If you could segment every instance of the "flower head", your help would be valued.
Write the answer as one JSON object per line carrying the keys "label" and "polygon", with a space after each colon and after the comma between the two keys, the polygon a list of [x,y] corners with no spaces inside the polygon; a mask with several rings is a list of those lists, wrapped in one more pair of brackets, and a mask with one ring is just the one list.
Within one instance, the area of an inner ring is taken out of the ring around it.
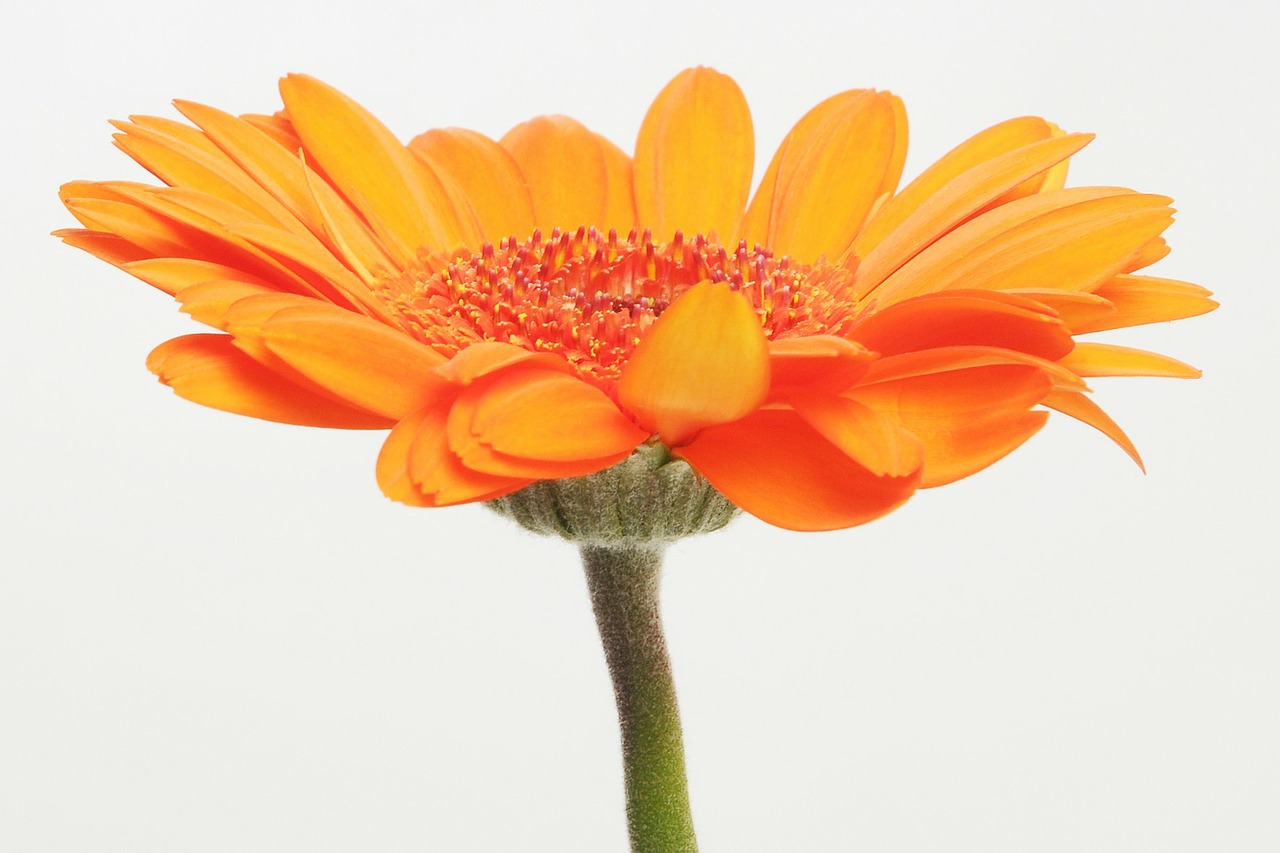
{"label": "flower head", "polygon": [[661,442],[734,503],[770,523],[794,529],[832,529],[863,523],[900,506],[918,488],[945,484],[981,470],[1025,442],[1055,409],[1095,426],[1138,460],[1131,441],[1088,396],[1085,378],[1110,375],[1196,376],[1196,370],[1159,354],[1075,339],[1084,333],[1194,316],[1215,307],[1203,287],[1134,273],[1164,257],[1169,198],[1110,187],[1065,187],[1067,160],[1091,140],[1031,116],[1005,121],[963,142],[901,189],[907,118],[898,97],[856,89],[823,100],[790,130],[751,196],[755,152],[750,113],[732,79],[699,67],[682,72],[661,91],[643,121],[633,157],[569,117],[539,117],[517,126],[498,141],[457,127],[428,131],[404,145],[360,105],[315,78],[291,74],[279,84],[284,108],[274,115],[235,116],[197,103],[176,103],[191,124],[145,116],[118,123],[117,145],[165,183],[72,182],[61,198],[83,227],[57,232],[67,241],[173,295],[192,317],[218,331],[168,340],[153,351],[147,365],[180,395],[213,408],[311,427],[391,428],[376,467],[385,494],[410,505],[433,506],[500,499],[539,481],[583,477],[625,461],[641,444]]}

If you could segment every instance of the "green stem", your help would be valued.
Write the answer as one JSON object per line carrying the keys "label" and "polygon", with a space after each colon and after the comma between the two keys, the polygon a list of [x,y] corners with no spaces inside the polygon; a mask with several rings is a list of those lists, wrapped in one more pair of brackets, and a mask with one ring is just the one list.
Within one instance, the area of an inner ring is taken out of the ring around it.
{"label": "green stem", "polygon": [[583,546],[581,550],[590,595],[613,684],[621,729],[628,822],[632,853],[697,853],[688,796],[682,737],[674,686],[660,618],[658,594],[662,557],[661,545],[653,548]]}

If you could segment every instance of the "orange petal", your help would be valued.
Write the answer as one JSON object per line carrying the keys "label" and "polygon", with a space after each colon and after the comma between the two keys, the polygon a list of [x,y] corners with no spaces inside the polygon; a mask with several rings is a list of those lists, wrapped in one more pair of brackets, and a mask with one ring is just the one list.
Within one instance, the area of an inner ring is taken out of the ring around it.
{"label": "orange petal", "polygon": [[423,426],[412,446],[409,457],[409,471],[420,492],[429,498],[435,507],[490,500],[518,490],[535,481],[530,478],[497,476],[467,468],[450,449],[444,422],[432,421]]}
{"label": "orange petal", "polygon": [[266,420],[299,425],[351,429],[385,429],[393,423],[386,418],[332,401],[303,389],[263,366],[235,347],[230,336],[218,334],[195,334],[172,339],[154,349],[147,359],[147,368],[181,397],[212,408]]}
{"label": "orange petal", "polygon": [[[219,222],[178,202],[189,201],[193,191],[171,188],[157,188],[123,182],[76,187],[83,197],[64,197],[64,202],[74,215],[93,223],[90,227],[115,233],[156,257],[205,260],[228,266],[256,279],[268,281],[278,290],[321,296],[314,285],[270,255],[231,233]],[[206,197],[215,206],[218,200]]]}
{"label": "orange petal", "polygon": [[700,428],[737,419],[757,408],[766,396],[770,381],[768,348],[756,312],[743,295],[732,290],[727,283],[702,282],[687,291],[662,314],[640,342],[620,376],[617,395],[621,405],[672,447],[686,440]]}
{"label": "orange petal", "polygon": [[[274,292],[263,293],[252,285],[229,280],[201,284],[186,288],[174,296],[182,305],[182,310],[195,316],[202,322],[232,333],[234,336],[248,338],[260,344],[262,327],[273,314],[286,308],[307,307],[323,303],[300,295]],[[270,356],[264,346],[260,351]]]}
{"label": "orange petal", "polygon": [[276,283],[277,288],[307,294],[348,307],[354,307],[354,301],[347,295],[357,291],[364,292],[364,286],[350,271],[337,262],[312,235],[292,232],[246,218],[238,209],[219,198],[182,187],[161,187],[146,192],[124,189],[131,202],[190,231],[188,256],[223,262]]}
{"label": "orange petal", "polygon": [[1097,429],[1110,438],[1127,453],[1145,473],[1145,467],[1134,444],[1114,420],[1107,415],[1100,407],[1085,395],[1078,392],[1064,391],[1055,391],[1042,401],[1042,405],[1063,413]]}
{"label": "orange petal", "polygon": [[563,116],[542,116],[515,126],[499,142],[512,156],[525,177],[533,202],[536,226],[547,232],[556,227],[573,232],[580,226],[603,224],[609,207],[609,174],[605,155],[598,136],[573,119]]}
{"label": "orange petal", "polygon": [[634,165],[631,157],[615,144],[597,134],[596,138],[604,159],[607,191],[604,223],[598,227],[605,235],[612,228],[625,235],[638,224],[634,183]]}
{"label": "orange petal", "polygon": [[424,423],[439,407],[428,408],[408,416],[395,425],[381,447],[376,463],[375,474],[379,487],[389,499],[415,507],[426,507],[433,506],[432,502],[414,483],[409,474],[409,453]]}
{"label": "orange petal", "polygon": [[448,419],[449,445],[466,467],[493,474],[544,479],[580,476],[603,469],[626,457],[648,435],[629,421],[603,392],[575,377],[561,372],[536,369],[510,370],[489,381],[473,384],[459,396]]}
{"label": "orange petal", "polygon": [[449,446],[447,425],[449,410],[447,406],[432,406],[423,412],[408,446],[405,461],[408,478],[419,495],[433,506],[441,506],[487,500],[515,491],[529,484],[532,480],[491,475],[473,470],[463,464]]}
{"label": "orange petal", "polygon": [[191,286],[211,281],[234,280],[263,289],[271,289],[268,282],[248,275],[237,269],[210,261],[178,258],[146,258],[122,264],[121,268],[138,278],[171,295]]}
{"label": "orange petal", "polygon": [[733,423],[706,428],[686,446],[673,449],[673,455],[683,458],[733,503],[766,522],[787,529],[807,531],[847,528],[878,518],[905,502],[916,489],[919,475],[903,477],[878,477],[850,458],[793,411],[763,409]]}
{"label": "orange petal", "polygon": [[883,356],[939,347],[970,345],[990,346],[1016,350],[1054,361],[1071,350],[1074,344],[1069,331],[1050,309],[1022,297],[983,291],[951,291],[938,294],[929,294],[895,303],[880,311],[869,313],[850,330],[849,337]]}
{"label": "orange petal", "polygon": [[994,347],[974,346],[954,346],[915,351],[881,358],[869,365],[860,386],[926,376],[982,367],[1001,367],[1006,366],[1034,368],[1050,380],[1055,387],[1084,390],[1085,385],[1078,375],[1059,363],[1015,350]]}
{"label": "orange petal", "polygon": [[1009,120],[982,131],[954,148],[930,166],[900,192],[888,200],[869,220],[853,244],[854,254],[864,258],[890,233],[949,183],[967,171],[1000,156],[1053,135],[1052,126],[1041,118],[1028,116]]}
{"label": "orange petal", "polygon": [[[263,327],[277,312],[293,308],[309,308],[321,303],[295,294],[259,293],[236,282],[220,282],[197,285],[180,292],[177,297],[183,304],[183,310],[202,322],[231,333],[235,346],[260,364],[303,388],[346,405],[349,401],[310,379],[271,351],[264,341]],[[326,305],[329,310],[341,310]]]}
{"label": "orange petal", "polygon": [[482,342],[466,347],[436,369],[437,375],[449,382],[459,385],[469,385],[482,378],[518,365],[546,370],[557,370],[573,374],[573,369],[565,359],[546,353],[536,353],[509,343],[497,342]]}
{"label": "orange petal", "polygon": [[108,263],[122,268],[128,264],[150,257],[147,251],[116,234],[95,230],[70,228],[57,230],[51,233],[68,245],[82,250]]}
{"label": "orange petal", "polygon": [[679,228],[688,234],[715,232],[722,238],[730,237],[747,204],[754,164],[754,137],[749,109],[741,90],[730,77],[700,66],[681,72],[660,92],[645,117],[636,143],[635,190],[639,219],[665,240]]}
{"label": "orange petal", "polygon": [[1078,334],[1187,318],[1207,313],[1217,307],[1208,290],[1195,284],[1167,279],[1142,276],[1118,275],[1097,288],[1093,295],[1107,300],[1113,307],[1112,312],[1070,324],[1074,332]]}
{"label": "orange petal", "polygon": [[983,289],[1051,288],[1087,291],[1118,272],[1134,249],[1172,223],[1169,199],[1107,187],[1077,187],[1028,197],[997,208],[961,226],[913,258],[876,289],[876,298],[882,305],[926,293],[958,288]]}
{"label": "orange petal", "polygon": [[907,477],[918,473],[923,463],[923,451],[919,440],[893,420],[854,400],[830,394],[803,394],[792,396],[789,401],[799,415],[811,426],[846,455],[876,476]]}
{"label": "orange petal", "polygon": [[149,127],[117,121],[114,125],[123,131],[114,137],[117,146],[150,172],[171,186],[183,186],[219,197],[259,220],[283,227],[296,227],[301,224],[275,198],[265,191],[220,150],[207,141],[198,130],[187,128],[202,139],[203,145],[196,145]]}
{"label": "orange petal", "polygon": [[213,108],[187,101],[178,101],[174,104],[186,116],[203,129],[210,139],[314,234],[323,240],[355,270],[373,270],[390,266],[390,258],[355,211],[351,210],[327,181],[318,175],[299,157],[297,148],[285,149],[260,129],[249,122]]}
{"label": "orange petal", "polygon": [[153,256],[170,257],[187,257],[199,254],[199,236],[156,214],[129,203],[99,198],[70,198],[64,201],[68,210],[90,229],[113,233]]}
{"label": "orange petal", "polygon": [[485,238],[495,243],[502,238],[514,235],[523,238],[531,233],[534,227],[534,207],[524,176],[513,158],[502,146],[480,133],[459,128],[434,129],[415,137],[409,144],[409,149],[439,174],[446,176],[455,182],[477,214]]}
{"label": "orange petal", "polygon": [[[994,203],[998,204],[1028,194],[1053,191],[1064,188],[1068,175],[1070,163],[1069,159],[1064,159],[1040,175],[1032,178],[1015,188]],[[1059,125],[1049,122],[1052,137],[1061,137],[1067,134]]]}
{"label": "orange petal", "polygon": [[[147,190],[154,189],[149,185],[140,182],[120,181],[95,181],[75,180],[60,185],[58,192],[59,199],[70,208],[69,202],[90,199],[96,199],[114,201],[124,201],[128,199],[120,193],[120,189]],[[92,224],[82,221],[81,224],[88,228],[94,228]]]}
{"label": "orange petal", "polygon": [[428,347],[402,333],[363,316],[322,304],[279,310],[262,324],[262,340],[270,351],[314,382],[356,405],[393,418],[402,418],[432,402],[446,385],[433,371],[446,360]]}
{"label": "orange petal", "polygon": [[[256,284],[228,279],[208,281],[186,286],[175,294],[181,305],[181,310],[200,322],[215,328],[226,330],[228,313],[232,305],[246,298],[274,293],[271,289]],[[286,302],[277,303],[277,308],[305,304],[296,300],[302,298],[290,295]]]}
{"label": "orange petal", "polygon": [[806,115],[787,136],[775,157],[774,180],[767,186],[763,184],[746,218],[750,228],[757,228],[761,217],[760,208],[768,204],[767,231],[762,241],[756,234],[747,233],[748,242],[761,242],[780,255],[787,254],[807,263],[825,255],[833,263],[845,253],[877,199],[895,188],[906,143],[905,115],[897,98],[889,94],[855,89],[825,100]]}
{"label": "orange petal", "polygon": [[261,131],[292,155],[297,155],[304,146],[293,124],[283,110],[270,115],[256,114],[244,114],[238,117]]}
{"label": "orange petal", "polygon": [[1017,288],[998,292],[1005,294],[1028,298],[1055,312],[1064,325],[1075,334],[1079,333],[1080,327],[1114,315],[1117,311],[1112,302],[1094,293],[1088,293],[1039,288]]}
{"label": "orange petal", "polygon": [[918,438],[924,447],[924,471],[921,488],[942,485],[976,473],[1016,449],[1043,425],[1048,413],[1027,410],[1043,400],[1052,388],[1046,375],[1032,366],[996,365],[945,372],[862,386],[848,393],[849,397],[887,416]]}
{"label": "orange petal", "polygon": [[356,208],[360,210],[401,262],[412,263],[420,247],[448,250],[478,242],[478,235],[469,230],[454,208],[439,178],[422,164],[368,111],[335,89],[307,75],[292,74],[280,80],[280,91],[290,118],[310,154],[315,158]]}
{"label": "orange petal", "polygon": [[868,293],[919,252],[1001,195],[1026,180],[1045,171],[1075,153],[1093,138],[1089,134],[1072,134],[1062,137],[1049,139],[1027,145],[982,163],[948,182],[908,215],[863,258],[858,268],[861,295]]}
{"label": "orange petal", "polygon": [[770,396],[792,390],[823,391],[837,393],[847,389],[860,379],[876,356],[861,344],[831,335],[817,335],[805,337],[768,341],[771,376]]}
{"label": "orange petal", "polygon": [[112,125],[122,130],[132,127],[162,135],[197,151],[216,156],[220,153],[218,149],[200,130],[178,120],[162,117],[139,115],[130,115],[128,122],[110,121]]}
{"label": "orange petal", "polygon": [[1059,360],[1060,364],[1082,377],[1108,376],[1154,376],[1178,378],[1198,378],[1202,375],[1199,370],[1173,358],[1149,351],[1114,345],[1098,343],[1079,343],[1071,353]]}
{"label": "orange petal", "polygon": [[376,470],[379,486],[389,498],[416,507],[431,507],[487,500],[518,490],[531,482],[494,477],[465,469],[448,447],[445,429],[448,405],[431,406],[404,419],[391,431],[379,454]]}
{"label": "orange petal", "polygon": [[1129,273],[1150,266],[1169,254],[1170,247],[1163,237],[1156,237],[1138,250],[1124,265],[1122,272]]}
{"label": "orange petal", "polygon": [[959,288],[1005,289],[1048,285],[1066,290],[1090,290],[1119,272],[1132,253],[1171,224],[1172,216],[1167,197],[1141,194],[1129,194],[1093,200],[1053,211],[1003,233],[956,265],[952,286]]}

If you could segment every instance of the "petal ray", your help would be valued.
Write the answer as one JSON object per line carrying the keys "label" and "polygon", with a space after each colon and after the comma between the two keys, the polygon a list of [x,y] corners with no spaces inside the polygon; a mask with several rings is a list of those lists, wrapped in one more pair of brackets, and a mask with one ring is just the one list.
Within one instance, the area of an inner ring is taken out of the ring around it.
{"label": "petal ray", "polygon": [[305,426],[351,429],[386,429],[392,421],[373,413],[344,405],[305,390],[263,366],[235,347],[229,334],[193,334],[169,340],[154,349],[147,359],[147,367],[179,396],[207,407],[266,420]]}
{"label": "petal ray", "polygon": [[534,226],[533,202],[521,170],[509,153],[495,141],[476,132],[459,128],[429,130],[410,141],[409,149],[437,173],[447,176],[457,184],[477,214],[484,236],[495,243],[504,236],[530,234]]}
{"label": "petal ray", "polygon": [[1089,342],[1078,344],[1071,353],[1059,360],[1060,364],[1082,377],[1121,376],[1152,376],[1178,378],[1199,378],[1201,373],[1198,369],[1170,357],[1149,351],[1116,345]]}
{"label": "petal ray", "polygon": [[636,145],[634,180],[638,218],[664,239],[678,229],[688,233],[714,233],[729,238],[744,210],[750,189],[754,162],[754,135],[749,109],[741,90],[731,78],[702,66],[681,72],[660,92],[643,121]]}
{"label": "petal ray", "polygon": [[444,363],[445,359],[402,333],[370,319],[325,305],[280,309],[262,324],[262,339],[269,351],[321,386],[361,407],[392,418],[401,418],[421,409],[440,394],[445,383],[435,375],[434,369]]}
{"label": "petal ray", "polygon": [[411,262],[421,246],[447,251],[479,241],[456,210],[439,178],[411,155],[380,121],[358,104],[335,89],[308,75],[291,74],[280,80],[280,91],[291,121],[305,145],[356,208],[360,210],[401,262]]}
{"label": "petal ray", "polygon": [[905,114],[898,99],[889,94],[867,90],[852,90],[825,100],[802,118],[784,140],[743,223],[749,243],[757,242],[806,262],[825,256],[833,263],[842,257],[878,198],[896,188],[906,144]]}

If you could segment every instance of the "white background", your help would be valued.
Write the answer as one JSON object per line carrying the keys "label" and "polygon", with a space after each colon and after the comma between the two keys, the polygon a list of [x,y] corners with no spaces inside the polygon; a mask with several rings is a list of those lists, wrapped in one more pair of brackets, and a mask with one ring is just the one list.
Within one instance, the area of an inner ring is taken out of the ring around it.
{"label": "white background", "polygon": [[463,125],[495,135],[537,112],[567,112],[629,147],[651,97],[683,66],[708,63],[738,79],[753,106],[762,165],[792,120],[843,87],[886,87],[906,98],[913,126],[908,178],[964,136],[1004,118],[1033,112],[1100,138],[1075,160],[1072,183],[1123,184],[1176,197],[1175,251],[1155,272],[1213,287],[1225,306],[1214,315],[1106,339],[1155,347],[1204,368],[1204,380],[1098,380],[1099,398],[1139,443],[1151,473],[1144,477],[1106,439],[1062,417],[999,466],[858,530],[801,536],[749,520],[670,550],[664,603],[686,728],[693,805],[703,851],[1267,851],[1280,849],[1280,579],[1275,556],[1277,451],[1277,14],[1245,3],[864,3],[401,4],[64,2],[7,12],[0,84],[4,87],[0,469],[0,851],[623,851],[626,847],[613,702],[573,549],[526,535],[479,507],[434,511],[395,507],[378,493],[372,469],[381,434],[295,429],[213,412],[174,398],[142,367],[152,345],[195,328],[167,297],[46,235],[73,222],[54,197],[59,182],[141,175],[110,143],[105,119],[135,113],[171,115],[168,99],[181,96],[240,112],[274,110],[277,76],[310,71],[363,102],[404,138],[434,125]]}

